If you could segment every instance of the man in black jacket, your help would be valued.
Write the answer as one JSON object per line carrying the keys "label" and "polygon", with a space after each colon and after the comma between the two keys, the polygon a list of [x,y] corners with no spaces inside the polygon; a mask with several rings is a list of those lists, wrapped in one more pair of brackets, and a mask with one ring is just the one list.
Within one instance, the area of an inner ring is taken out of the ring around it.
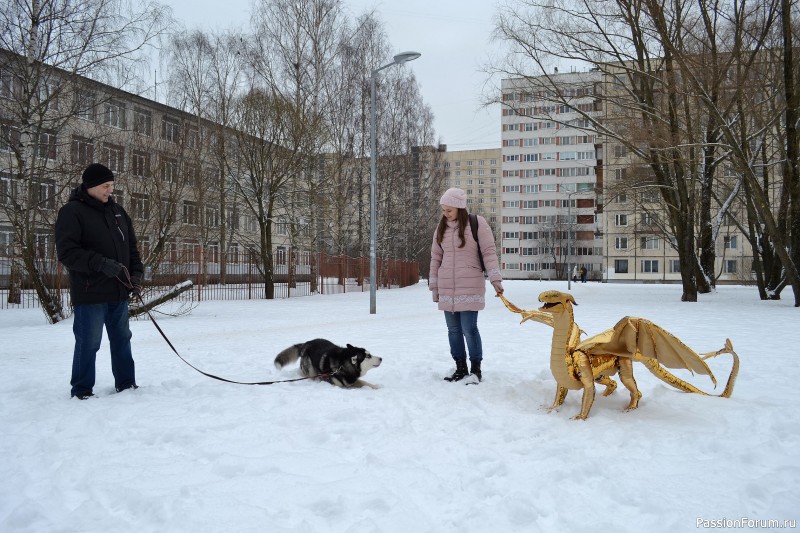
{"label": "man in black jacket", "polygon": [[74,309],[73,331],[75,338],[71,383],[71,396],[83,400],[92,396],[95,382],[95,358],[101,343],[104,324],[110,343],[112,371],[117,392],[136,388],[134,361],[132,357],[128,313],[128,299],[131,293],[140,294],[143,266],[137,248],[137,241],[130,217],[112,198],[114,176],[111,169],[94,162],[83,171],[81,185],[74,189],[67,203],[60,209],[55,227],[56,246],[59,260],[69,270],[71,296]]}

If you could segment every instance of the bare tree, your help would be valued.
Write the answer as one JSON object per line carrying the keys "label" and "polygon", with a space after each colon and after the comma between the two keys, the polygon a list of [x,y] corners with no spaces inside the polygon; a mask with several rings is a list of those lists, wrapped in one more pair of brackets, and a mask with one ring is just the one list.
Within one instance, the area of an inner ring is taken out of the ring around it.
{"label": "bare tree", "polygon": [[236,174],[231,167],[234,156],[229,142],[233,117],[232,110],[241,90],[244,79],[244,65],[240,54],[244,37],[235,31],[208,35],[199,31],[174,34],[169,49],[170,92],[174,105],[196,117],[195,125],[189,125],[195,141],[188,146],[187,159],[200,166],[200,187],[194,188],[200,219],[199,238],[204,248],[214,251],[211,257],[204,255],[204,260],[219,264],[219,280],[224,284],[227,276],[227,260],[233,229],[228,223],[233,199],[229,189],[229,176]]}
{"label": "bare tree", "polygon": [[443,173],[437,165],[442,156],[433,145],[432,112],[422,101],[414,77],[401,71],[396,79],[389,78],[392,85],[388,93],[390,101],[385,102],[378,115],[378,124],[384,123],[378,138],[386,154],[379,159],[379,229],[378,248],[384,256],[424,262],[429,259],[431,236],[434,228],[441,215],[437,201],[443,190]]}
{"label": "bare tree", "polygon": [[[794,90],[794,67],[784,64],[783,95],[749,75],[753,66],[771,59],[767,49],[770,35],[775,32],[781,19],[785,21],[784,28],[790,28],[791,7],[777,0],[764,1],[751,8],[748,2],[733,2],[728,6],[701,3],[701,7],[708,13],[725,21],[729,30],[728,48],[732,59],[730,67],[735,74],[735,82],[728,87],[736,103],[737,119],[729,120],[724,108],[704,91],[704,85],[690,54],[664,37],[673,31],[675,20],[669,11],[653,0],[648,0],[647,7],[652,12],[656,28],[665,48],[665,53],[674,55],[676,62],[688,83],[694,88],[698,103],[720,124],[720,139],[730,152],[731,161],[748,184],[748,190],[752,195],[754,208],[782,268],[785,282],[793,287],[796,306],[800,306],[800,274],[791,243],[794,238],[789,232],[795,222],[787,220],[785,224],[775,215],[776,208],[768,191],[762,190],[751,153],[752,140],[736,134],[742,131],[738,122],[749,119],[753,114],[770,108],[763,101],[745,97],[754,94],[761,98],[786,97],[785,118],[792,117],[790,102],[796,105]],[[789,201],[799,185],[791,179],[796,176],[798,151],[795,129],[792,153],[795,160],[793,174],[791,162],[785,165],[786,175],[784,193]],[[707,26],[703,37],[706,42],[719,42],[725,37]],[[761,89],[754,93],[747,88],[753,82]],[[766,121],[766,124],[780,121],[780,115]],[[780,48],[790,60],[792,51]]]}
{"label": "bare tree", "polygon": [[[282,202],[297,174],[306,170],[306,158],[314,143],[311,138],[316,130],[314,117],[308,121],[301,111],[294,106],[292,101],[275,91],[269,92],[255,88],[238,103],[235,121],[236,130],[237,152],[242,161],[242,174],[234,183],[238,203],[243,206],[243,213],[253,225],[237,235],[258,261],[257,268],[265,283],[265,298],[274,298],[273,225],[285,211]],[[250,230],[255,230],[256,240],[252,240]]]}
{"label": "bare tree", "polygon": [[[4,125],[3,142],[9,154],[2,162],[3,172],[10,176],[10,186],[3,192],[2,211],[13,228],[14,248],[24,274],[35,289],[44,311],[51,322],[59,322],[64,315],[57,291],[51,290],[37,252],[45,228],[50,228],[56,211],[51,204],[66,186],[68,176],[74,176],[79,169],[58,154],[67,145],[63,137],[68,123],[77,115],[93,112],[101,102],[88,102],[80,96],[85,77],[100,81],[113,80],[120,88],[133,79],[144,47],[162,33],[166,19],[160,5],[150,2],[134,5],[116,0],[60,1],[8,0],[1,11],[2,31],[0,37],[2,84],[5,98],[0,98],[3,117],[10,122]],[[49,243],[43,251],[54,258],[53,246]],[[72,157],[73,161],[83,163],[83,157]]]}
{"label": "bare tree", "polygon": [[[586,114],[591,128],[607,137],[607,147],[616,144],[648,166],[647,184],[660,193],[668,230],[678,249],[683,289],[682,300],[693,301],[713,283],[714,233],[710,210],[716,193],[719,170],[724,160],[732,161],[744,176],[757,200],[757,210],[771,239],[780,244],[781,263],[791,280],[793,269],[772,214],[773,206],[755,185],[755,174],[735,128],[752,114],[753,106],[735,107],[737,89],[751,85],[755,80],[734,74],[747,72],[761,57],[765,39],[774,29],[777,1],[753,4],[742,2],[658,2],[654,0],[619,0],[614,2],[561,0],[543,2],[527,0],[508,5],[500,14],[496,35],[513,46],[505,73],[524,78],[533,68],[536,74],[549,72],[553,65],[565,62],[589,66],[605,75],[607,80],[601,102],[607,109],[603,122]],[[717,209],[726,209],[730,204],[723,195]],[[547,84],[547,74],[536,77],[540,83]],[[556,84],[551,84],[554,94],[558,95]]]}

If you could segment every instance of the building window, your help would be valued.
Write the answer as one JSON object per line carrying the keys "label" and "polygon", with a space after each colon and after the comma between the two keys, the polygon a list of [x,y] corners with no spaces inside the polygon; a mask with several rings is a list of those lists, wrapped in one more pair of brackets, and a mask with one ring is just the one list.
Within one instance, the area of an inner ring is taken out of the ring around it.
{"label": "building window", "polygon": [[737,262],[734,258],[734,260],[726,260],[725,263],[725,273],[730,274],[735,274],[737,271]]}
{"label": "building window", "polygon": [[200,170],[200,166],[196,163],[187,163],[185,167],[185,178],[186,184],[191,186],[195,186],[201,181]]}
{"label": "building window", "polygon": [[0,124],[0,152],[13,152],[15,147],[19,146],[20,138],[20,134],[19,130],[7,124]]}
{"label": "building window", "polygon": [[134,113],[134,132],[143,135],[152,136],[152,115],[151,111],[141,108],[135,108]]}
{"label": "building window", "polygon": [[627,155],[627,148],[623,145],[615,145],[614,150],[614,156],[617,158],[626,157]]}
{"label": "building window", "polygon": [[188,127],[186,135],[187,140],[186,141],[187,146],[191,149],[195,149],[199,148],[200,144],[200,133],[198,127]]}
{"label": "building window", "polygon": [[133,151],[131,158],[131,172],[133,176],[144,178],[149,177],[150,173],[150,156],[148,153],[141,151]]}
{"label": "building window", "polygon": [[125,202],[125,193],[123,189],[119,187],[115,186],[114,190],[113,191],[114,200],[121,205],[126,205]]}
{"label": "building window", "polygon": [[671,259],[673,260],[669,260],[670,270],[671,273],[680,273],[680,261],[676,259]]}
{"label": "building window", "polygon": [[42,132],[37,135],[36,152],[38,157],[46,159],[55,160],[56,158],[56,135],[52,133]]}
{"label": "building window", "polygon": [[735,236],[725,236],[724,239],[724,248],[727,249],[735,249],[738,247],[738,243],[737,236],[733,235]]}
{"label": "building window", "polygon": [[239,245],[236,243],[232,243],[228,246],[227,255],[227,261],[230,263],[239,263]]}
{"label": "building window", "polygon": [[640,201],[643,203],[657,203],[659,200],[659,191],[653,187],[649,189],[645,190],[640,193]]}
{"label": "building window", "polygon": [[11,99],[13,98],[17,98],[21,92],[21,86],[13,74],[13,73],[6,70],[0,70],[0,97]]}
{"label": "building window", "polygon": [[184,201],[182,205],[183,210],[182,215],[182,223],[189,225],[199,225],[199,208],[197,202]]}
{"label": "building window", "polygon": [[628,247],[628,238],[626,237],[616,237],[615,240],[615,249],[622,250],[627,249]]}
{"label": "building window", "polygon": [[624,259],[619,259],[614,261],[614,266],[616,274],[617,273],[628,273],[628,260]]}
{"label": "building window", "polygon": [[105,144],[103,148],[103,155],[106,166],[115,173],[122,172],[124,169],[124,149],[121,145]]}
{"label": "building window", "polygon": [[85,167],[94,162],[94,145],[92,140],[83,137],[75,136],[72,141],[72,161],[81,167]]}
{"label": "building window", "polygon": [[15,191],[16,187],[13,187],[19,182],[12,181],[12,177],[10,173],[5,171],[0,173],[0,205],[11,205],[15,196],[16,196]]}
{"label": "building window", "polygon": [[220,255],[220,247],[218,242],[211,242],[208,246],[208,253],[207,258],[209,262],[214,263],[218,263]]}
{"label": "building window", "polygon": [[13,230],[5,228],[0,228],[0,257],[11,257],[13,248]]}
{"label": "building window", "polygon": [[149,196],[142,194],[131,194],[130,205],[132,218],[139,220],[147,220],[149,217]]}
{"label": "building window", "polygon": [[659,238],[650,236],[648,237],[641,237],[640,239],[641,249],[646,250],[652,250],[659,249],[660,245]]}
{"label": "building window", "polygon": [[103,123],[109,126],[121,129],[125,127],[124,114],[124,105],[118,101],[113,100],[103,103]]}
{"label": "building window", "polygon": [[174,200],[168,197],[161,197],[160,202],[160,206],[161,210],[159,217],[162,223],[169,224],[176,220],[177,216],[177,201]]}
{"label": "building window", "polygon": [[94,121],[95,115],[95,96],[93,92],[89,91],[78,91],[76,94],[76,116],[79,118],[90,121]]}
{"label": "building window", "polygon": [[179,139],[179,130],[180,126],[178,121],[174,119],[164,118],[162,121],[162,127],[161,138],[166,141],[173,143],[177,143]]}
{"label": "building window", "polygon": [[641,273],[659,273],[659,260],[641,260]]}
{"label": "building window", "polygon": [[628,224],[627,218],[627,214],[616,214],[615,217],[615,225],[618,226],[627,226]]}
{"label": "building window", "polygon": [[52,248],[54,235],[51,232],[43,233],[38,232],[34,234],[34,245],[36,252],[36,256],[39,258],[44,258],[49,257],[52,253]]}
{"label": "building window", "polygon": [[38,99],[38,103],[43,104],[44,107],[49,110],[59,110],[59,99],[58,95],[59,91],[59,81],[56,77],[49,79],[42,79],[38,81],[36,92]]}
{"label": "building window", "polygon": [[177,180],[178,176],[178,161],[173,158],[164,158],[161,163],[160,176],[162,181],[166,183],[173,183]]}
{"label": "building window", "polygon": [[185,260],[189,260],[193,262],[198,261],[200,256],[200,245],[198,241],[194,239],[185,240],[182,244],[182,254]]}
{"label": "building window", "polygon": [[55,198],[56,200],[55,184],[49,180],[36,180],[35,183],[37,202],[38,207],[46,209],[55,209]]}
{"label": "building window", "polygon": [[214,228],[220,226],[220,220],[219,209],[214,207],[208,207],[208,205],[205,209],[205,213],[206,219],[205,224],[207,227]]}
{"label": "building window", "polygon": [[646,212],[642,214],[641,221],[642,219],[642,225],[647,226],[653,226],[657,224],[657,214],[653,213]]}

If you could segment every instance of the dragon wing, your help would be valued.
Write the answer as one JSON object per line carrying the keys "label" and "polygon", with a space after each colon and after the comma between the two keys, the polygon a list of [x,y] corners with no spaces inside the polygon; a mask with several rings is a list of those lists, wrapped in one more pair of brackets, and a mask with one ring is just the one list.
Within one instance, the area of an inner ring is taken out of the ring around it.
{"label": "dragon wing", "polygon": [[641,358],[654,359],[663,366],[675,369],[686,369],[692,372],[710,376],[716,385],[714,376],[702,357],[672,334],[648,320],[637,317],[623,317],[613,328],[584,340],[575,348],[589,355],[611,355],[635,359]]}

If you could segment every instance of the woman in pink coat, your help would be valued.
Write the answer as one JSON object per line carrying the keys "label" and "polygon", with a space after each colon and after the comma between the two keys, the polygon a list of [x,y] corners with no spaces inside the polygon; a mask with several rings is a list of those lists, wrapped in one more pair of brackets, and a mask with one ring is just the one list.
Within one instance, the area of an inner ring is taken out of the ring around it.
{"label": "woman in pink coat", "polygon": [[[477,325],[478,311],[485,308],[485,279],[478,252],[478,244],[473,237],[467,210],[467,194],[459,188],[449,188],[440,199],[443,215],[433,236],[429,282],[434,302],[438,302],[438,308],[444,311],[451,354],[456,364],[456,370],[446,381],[460,381],[469,374],[466,361],[465,338],[471,365],[471,373],[481,381],[482,344]],[[503,292],[501,275],[492,232],[484,217],[477,216],[480,250],[489,280],[498,294]]]}

